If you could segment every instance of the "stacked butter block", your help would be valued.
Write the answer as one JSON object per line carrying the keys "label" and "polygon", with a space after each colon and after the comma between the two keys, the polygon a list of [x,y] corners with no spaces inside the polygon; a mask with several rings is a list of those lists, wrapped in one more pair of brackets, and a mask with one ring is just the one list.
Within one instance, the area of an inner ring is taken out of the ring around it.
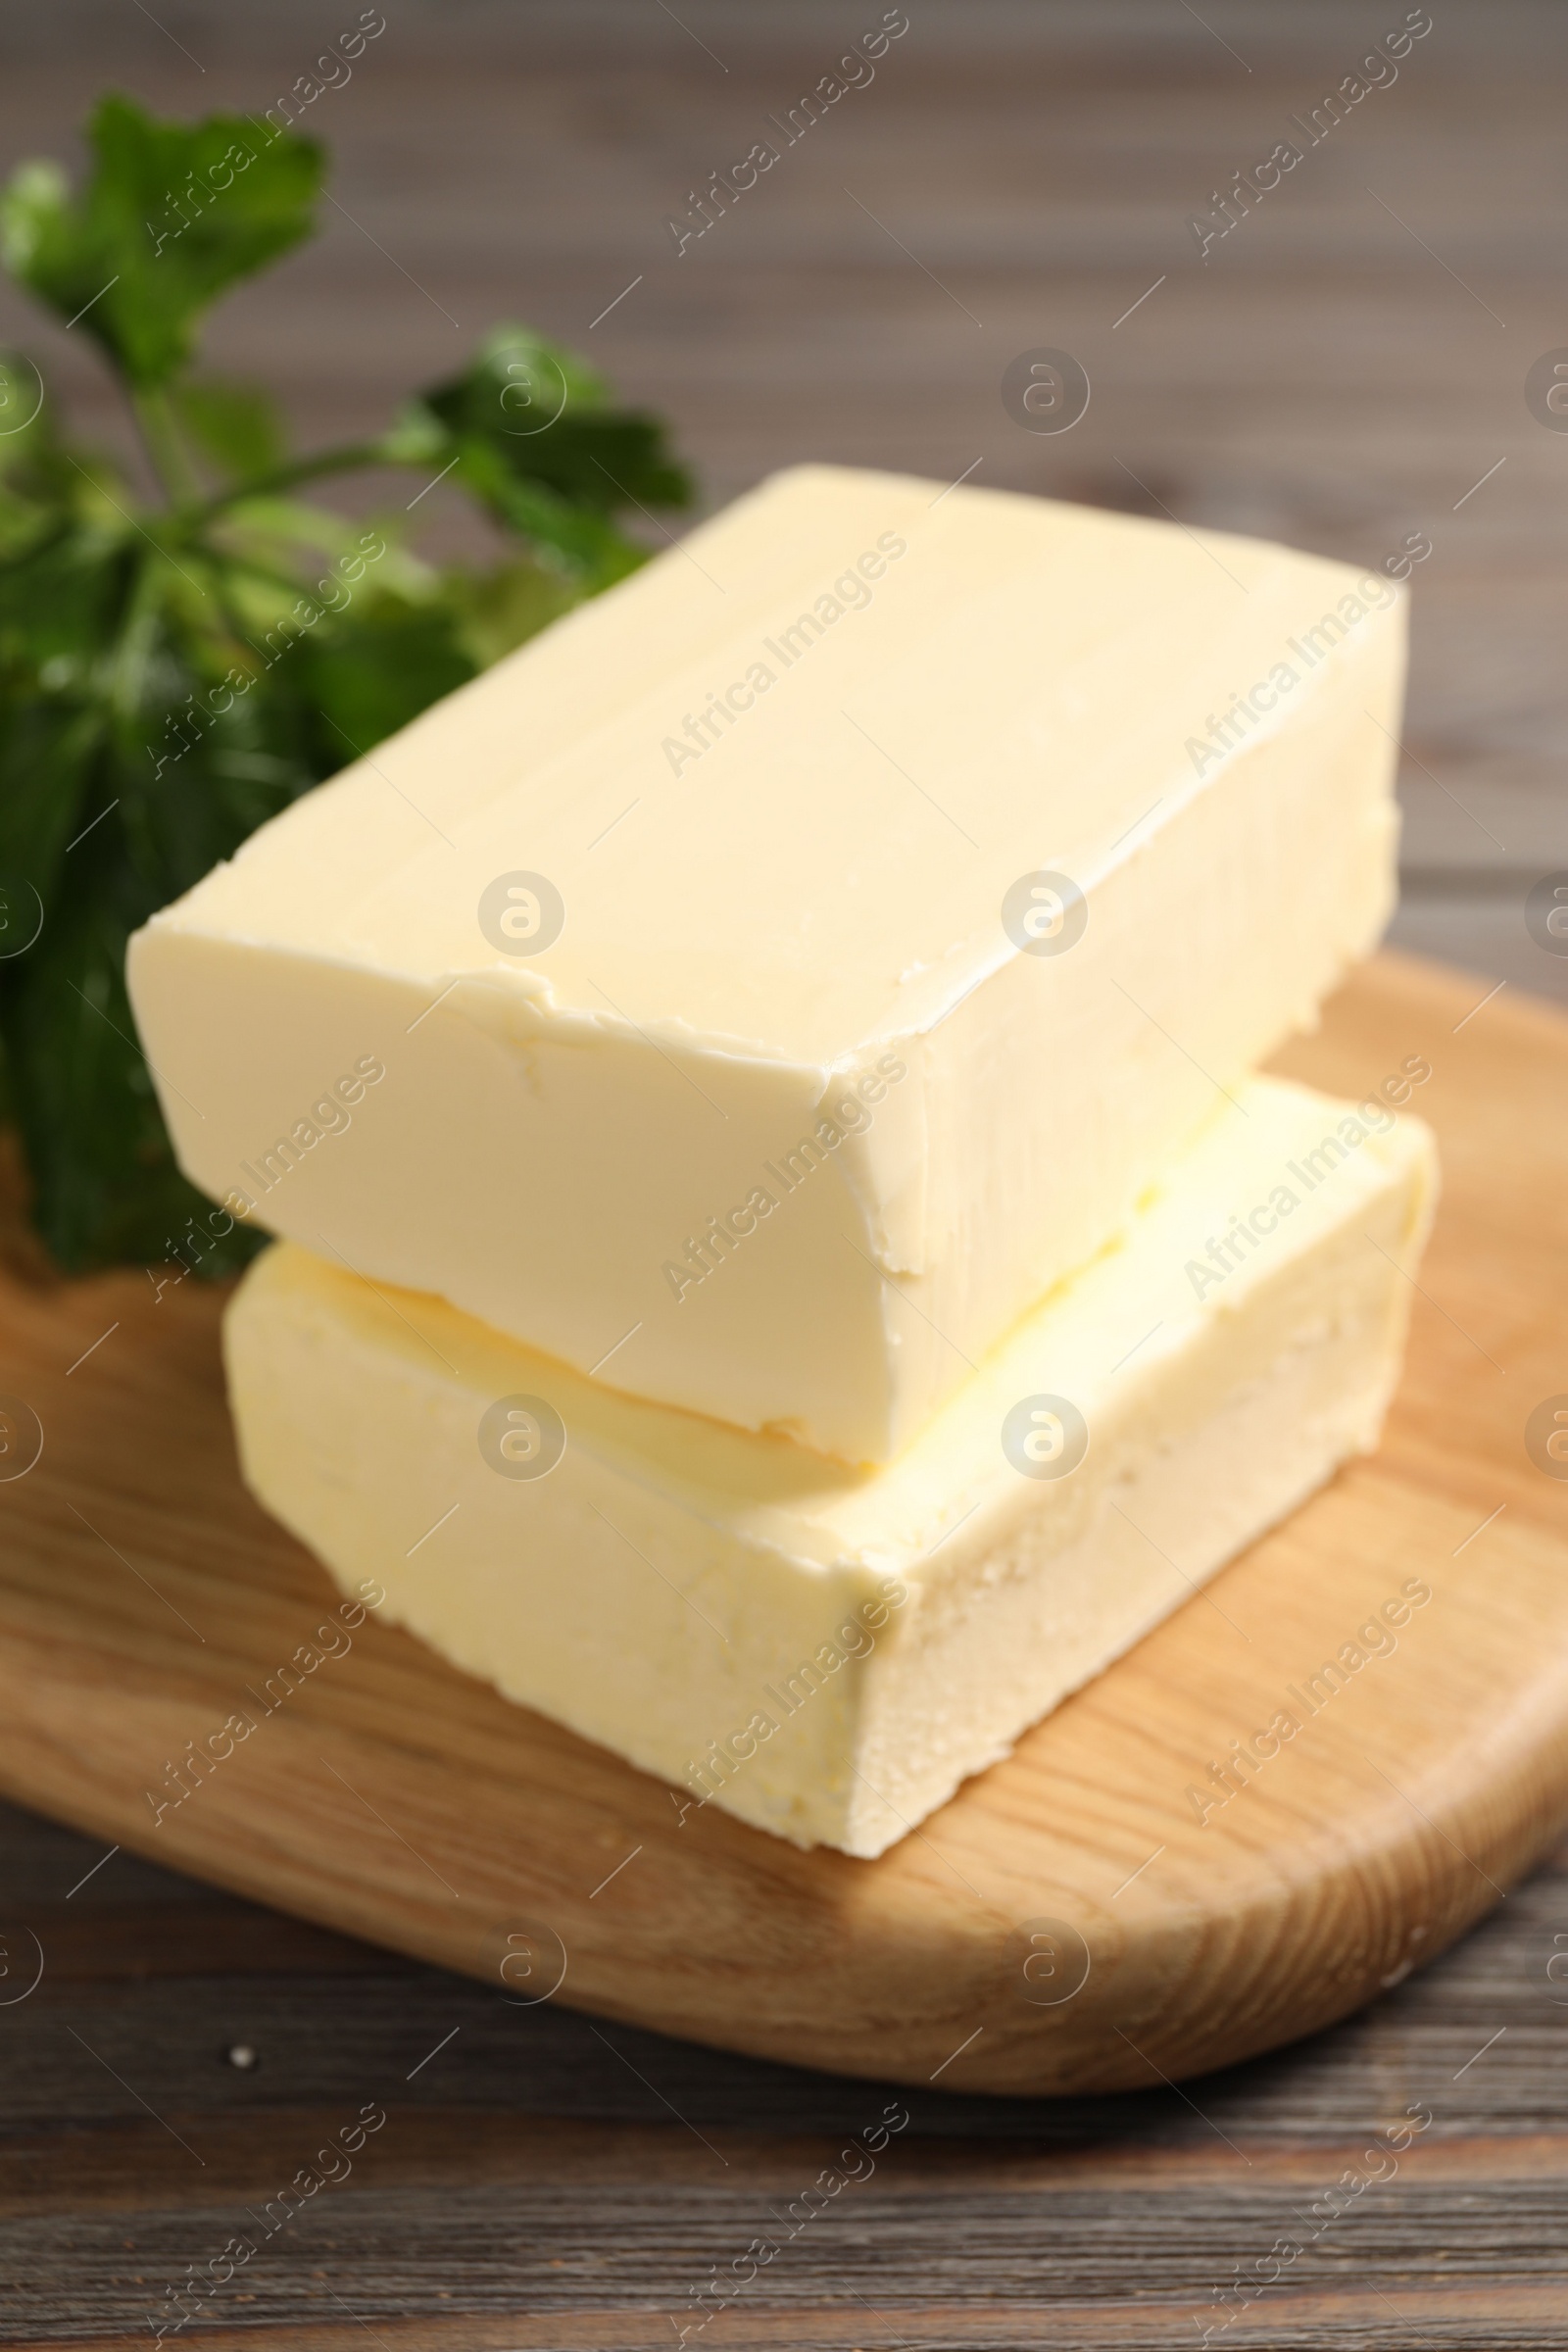
{"label": "stacked butter block", "polygon": [[1403,601],[1391,582],[1270,546],[967,487],[814,466],[777,476],[276,819],[134,940],[131,994],[182,1165],[207,1192],[281,1237],[243,1284],[227,1317],[228,1377],[247,1479],[345,1585],[374,1571],[395,1616],[453,1660],[675,1785],[795,1840],[877,1854],[1377,1435],[1396,1374],[1435,1174],[1405,1070],[1357,1106],[1250,1074],[1378,939],[1392,897]]}

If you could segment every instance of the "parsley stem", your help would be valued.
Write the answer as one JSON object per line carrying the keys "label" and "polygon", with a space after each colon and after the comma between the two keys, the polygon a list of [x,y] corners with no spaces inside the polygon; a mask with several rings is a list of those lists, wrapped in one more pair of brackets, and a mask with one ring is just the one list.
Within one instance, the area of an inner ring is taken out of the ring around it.
{"label": "parsley stem", "polygon": [[161,390],[130,390],[129,400],[149,461],[169,503],[176,508],[200,493],[201,486],[176,428],[168,394]]}
{"label": "parsley stem", "polygon": [[346,444],[315,453],[235,485],[198,505],[184,508],[176,518],[183,529],[196,530],[233,507],[255,499],[269,497],[303,482],[328,474],[378,466],[394,466],[408,463],[390,452],[381,440]]}

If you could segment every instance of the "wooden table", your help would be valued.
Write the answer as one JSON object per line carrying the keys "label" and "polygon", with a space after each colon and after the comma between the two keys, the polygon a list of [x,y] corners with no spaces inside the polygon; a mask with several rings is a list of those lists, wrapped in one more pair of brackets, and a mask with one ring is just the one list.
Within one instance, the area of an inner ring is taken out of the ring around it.
{"label": "wooden table", "polygon": [[0,2016],[0,2231],[7,2341],[149,2341],[145,2314],[169,2310],[164,2290],[220,2250],[368,2101],[389,2117],[336,2185],[323,2188],[186,2334],[205,2344],[364,2344],[453,2347],[667,2346],[712,2264],[727,2269],[897,2096],[911,2115],[869,2178],[846,2190],[695,2342],[713,2345],[1181,2346],[1226,2318],[1213,2290],[1287,2235],[1308,2237],[1310,2211],[1391,2119],[1422,2102],[1435,2122],[1218,2341],[1237,2346],[1556,2346],[1568,2341],[1568,1885],[1560,1865],[1518,1890],[1458,1950],[1331,2034],[1179,2092],[1052,2104],[892,2092],[710,2053],[555,2008],[511,2008],[492,1991],[208,1891],[121,1853],[95,1870],[103,1849],[31,1818],[2,1817],[10,1966],[30,1976],[24,1922],[51,1956],[42,1984]]}
{"label": "wooden table", "polygon": [[[1202,262],[1187,220],[1345,76],[1402,9],[1122,0],[1093,7],[909,0],[910,30],[732,213],[677,259],[666,223],[881,12],[631,0],[433,8],[387,0],[387,28],[312,121],[335,151],[340,204],[322,239],[220,317],[214,365],[275,383],[311,440],[376,424],[406,385],[437,375],[498,316],[520,316],[592,353],[627,393],[668,412],[713,501],[798,456],[894,465],[1265,532],[1373,564],[1423,532],[1406,765],[1407,897],[1397,937],[1509,984],[1568,996],[1568,962],[1541,952],[1520,918],[1528,884],[1568,861],[1559,771],[1568,584],[1557,551],[1568,440],[1534,421],[1522,395],[1530,363],[1564,341],[1561,12],[1547,6],[1444,7],[1398,69]],[[658,2346],[676,2340],[696,2283],[745,2251],[886,2104],[880,2093],[500,2002],[484,1988],[295,1925],[14,1813],[5,1816],[0,2051],[4,2334],[22,2343],[147,2340],[147,2318],[368,2102],[389,2121],[185,2334],[217,2342]],[[911,2093],[909,2128],[703,2332],[710,2344],[1170,2345],[1199,2340],[1238,2309],[1215,2292],[1288,2234],[1312,2243],[1216,2340],[1233,2345],[1568,2345],[1567,1899],[1559,1867],[1520,1889],[1457,1951],[1330,2035],[1179,2093],[1044,2107]],[[167,113],[271,102],[354,10],[56,3],[9,25],[0,109],[6,154],[66,153],[90,95],[117,81]],[[1041,344],[1076,352],[1095,385],[1089,415],[1060,438],[1021,432],[999,397],[1007,361]],[[26,341],[105,439],[120,431],[78,337],[43,328],[6,292],[0,333]],[[1302,2222],[1387,2122],[1421,2101],[1434,2125],[1331,2225]],[[50,1955],[42,1984],[6,2003],[31,1974],[29,1930]]]}

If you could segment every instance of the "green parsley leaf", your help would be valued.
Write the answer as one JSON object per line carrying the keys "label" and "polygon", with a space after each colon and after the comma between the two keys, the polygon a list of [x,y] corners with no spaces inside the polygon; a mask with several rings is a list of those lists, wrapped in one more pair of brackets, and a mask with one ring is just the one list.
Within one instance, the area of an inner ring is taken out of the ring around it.
{"label": "green parsley leaf", "polygon": [[218,295],[294,248],[312,232],[324,153],[317,144],[242,116],[216,116],[194,125],[157,122],[126,97],[112,94],[100,102],[87,131],[97,167],[79,198],[73,198],[61,171],[51,163],[24,164],[0,202],[0,257],[11,273],[67,320],[77,319],[137,391],[157,390],[191,360],[197,319]]}

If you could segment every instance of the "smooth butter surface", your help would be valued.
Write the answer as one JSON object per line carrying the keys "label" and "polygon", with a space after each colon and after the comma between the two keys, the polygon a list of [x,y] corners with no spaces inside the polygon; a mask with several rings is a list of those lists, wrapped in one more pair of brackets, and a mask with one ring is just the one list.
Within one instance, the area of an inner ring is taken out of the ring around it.
{"label": "smooth butter surface", "polygon": [[1396,1372],[1435,1179],[1429,1134],[1419,1122],[1339,1104],[1279,1081],[1253,1081],[1210,1128],[1120,1245],[1061,1289],[975,1373],[907,1454],[886,1469],[853,1471],[785,1444],[615,1395],[426,1297],[389,1296],[299,1248],[275,1248],[246,1277],[226,1319],[227,1371],[246,1479],[347,1587],[372,1573],[388,1590],[387,1611],[463,1667],[682,1788],[798,1841],[877,1853],[1191,1592],[1193,1587],[1376,1436]]}
{"label": "smooth butter surface", "polygon": [[[433,1292],[621,1389],[796,1437],[853,1461],[889,1459],[1035,1298],[1118,1230],[1170,1155],[1376,939],[1390,905],[1395,827],[1390,784],[1403,664],[1403,601],[1390,583],[1263,544],[971,488],[812,466],[776,477],[279,817],[132,942],[131,994],[183,1165],[211,1194],[252,1201],[258,1221],[385,1279]],[[1062,874],[1087,897],[1087,928],[1035,943],[1020,919],[1038,872]],[[336,1082],[364,1062],[386,1074],[350,1106]]]}

